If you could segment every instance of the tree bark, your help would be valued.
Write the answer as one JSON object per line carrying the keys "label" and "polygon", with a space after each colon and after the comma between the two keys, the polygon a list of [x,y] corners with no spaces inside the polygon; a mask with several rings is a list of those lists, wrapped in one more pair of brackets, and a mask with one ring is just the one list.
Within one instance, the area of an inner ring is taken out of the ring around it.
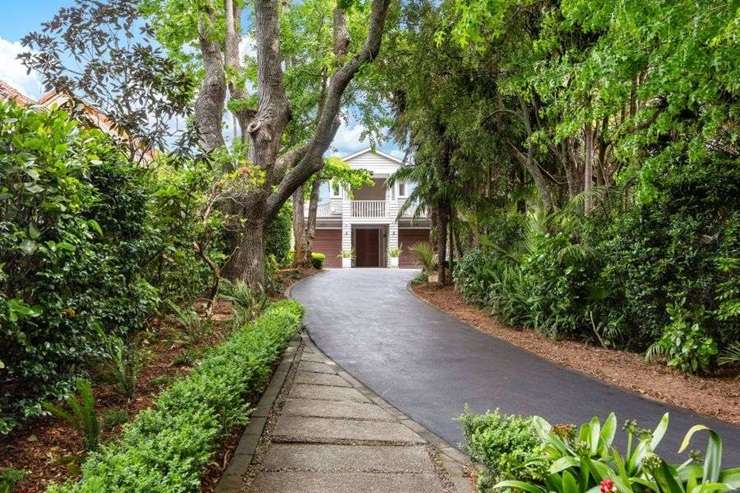
{"label": "tree bark", "polygon": [[315,180],[312,184],[309,200],[309,205],[308,220],[306,225],[305,242],[305,252],[307,261],[311,261],[312,250],[316,232],[317,216],[317,212],[319,199],[320,185],[320,180]]}
{"label": "tree bark", "polygon": [[449,218],[450,218],[448,205],[441,205],[438,210],[438,226],[437,243],[438,269],[438,285],[443,286],[447,284],[447,241]]}
{"label": "tree bark", "polygon": [[293,227],[294,247],[293,266],[298,267],[305,264],[306,257],[305,246],[305,230],[306,228],[304,216],[304,198],[303,191],[304,187],[300,185],[293,194]]}
{"label": "tree bark", "polygon": [[593,181],[594,141],[594,130],[591,122],[587,122],[584,127],[584,205],[584,213],[589,214],[593,208],[593,197],[592,193]]}

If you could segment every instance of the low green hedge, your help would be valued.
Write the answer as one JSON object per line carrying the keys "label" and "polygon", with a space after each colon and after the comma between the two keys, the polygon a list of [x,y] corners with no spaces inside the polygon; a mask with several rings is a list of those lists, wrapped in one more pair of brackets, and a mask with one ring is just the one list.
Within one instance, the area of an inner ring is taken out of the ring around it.
{"label": "low green hedge", "polygon": [[248,407],[247,396],[262,389],[268,379],[272,366],[300,324],[303,308],[296,302],[287,300],[278,302],[269,307],[263,315],[236,332],[224,343],[209,351],[198,366],[185,377],[177,381],[159,396],[153,407],[140,413],[133,422],[127,425],[120,440],[106,445],[99,451],[89,456],[82,469],[81,482],[51,486],[48,491],[53,493],[72,492],[128,492],[167,493],[200,491],[201,475],[212,456],[221,437],[236,425],[248,421]]}
{"label": "low green hedge", "polygon": [[312,252],[311,255],[311,262],[313,267],[317,269],[322,269],[326,258],[325,254],[318,252]]}

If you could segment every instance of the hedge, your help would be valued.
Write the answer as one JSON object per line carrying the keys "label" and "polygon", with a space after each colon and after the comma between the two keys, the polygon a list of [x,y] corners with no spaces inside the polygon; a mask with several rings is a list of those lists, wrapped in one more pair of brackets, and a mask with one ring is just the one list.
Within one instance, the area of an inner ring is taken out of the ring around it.
{"label": "hedge", "polygon": [[237,331],[225,342],[209,351],[196,368],[186,376],[178,380],[158,397],[153,407],[140,413],[134,421],[125,426],[121,439],[106,445],[99,451],[89,456],[82,468],[82,478],[79,482],[51,486],[48,491],[52,493],[75,492],[128,492],[167,493],[200,491],[201,476],[218,445],[219,439],[235,426],[248,422],[248,396],[262,389],[270,374],[272,366],[300,324],[303,309],[297,302],[285,300],[271,305],[262,316]]}

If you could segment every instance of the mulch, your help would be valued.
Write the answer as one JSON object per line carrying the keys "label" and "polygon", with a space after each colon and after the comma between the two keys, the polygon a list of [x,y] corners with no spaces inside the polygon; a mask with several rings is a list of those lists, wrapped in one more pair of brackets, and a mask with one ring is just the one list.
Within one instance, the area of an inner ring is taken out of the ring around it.
{"label": "mulch", "polygon": [[740,426],[740,371],[736,369],[725,369],[710,377],[687,375],[658,363],[647,363],[642,355],[612,349],[608,349],[576,341],[550,339],[534,331],[513,328],[499,322],[483,309],[467,304],[451,285],[441,288],[431,285],[422,284],[413,286],[414,292],[423,299],[483,332],[501,339],[556,363],[586,374],[613,385],[661,402],[688,409],[702,415],[710,416]]}

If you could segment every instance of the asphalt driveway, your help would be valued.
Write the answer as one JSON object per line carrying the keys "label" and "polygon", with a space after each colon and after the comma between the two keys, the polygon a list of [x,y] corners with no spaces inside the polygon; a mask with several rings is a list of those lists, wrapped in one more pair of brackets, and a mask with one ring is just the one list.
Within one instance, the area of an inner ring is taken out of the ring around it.
{"label": "asphalt driveway", "polygon": [[[723,466],[740,466],[740,428],[735,426],[646,399],[555,364],[497,338],[485,334],[419,300],[406,289],[416,271],[381,269],[335,269],[309,278],[293,287],[292,296],[305,305],[307,330],[319,348],[355,377],[406,414],[457,447],[463,439],[459,425],[453,420],[461,414],[466,404],[476,411],[498,408],[507,413],[543,416],[552,423],[580,423],[596,415],[603,417],[613,410],[621,422],[627,418],[635,418],[642,427],[653,428],[663,413],[670,412],[670,427],[659,451],[674,460],[683,435],[693,424],[702,423],[718,431],[723,438],[725,447]],[[705,448],[705,436],[698,437],[692,448]]]}

